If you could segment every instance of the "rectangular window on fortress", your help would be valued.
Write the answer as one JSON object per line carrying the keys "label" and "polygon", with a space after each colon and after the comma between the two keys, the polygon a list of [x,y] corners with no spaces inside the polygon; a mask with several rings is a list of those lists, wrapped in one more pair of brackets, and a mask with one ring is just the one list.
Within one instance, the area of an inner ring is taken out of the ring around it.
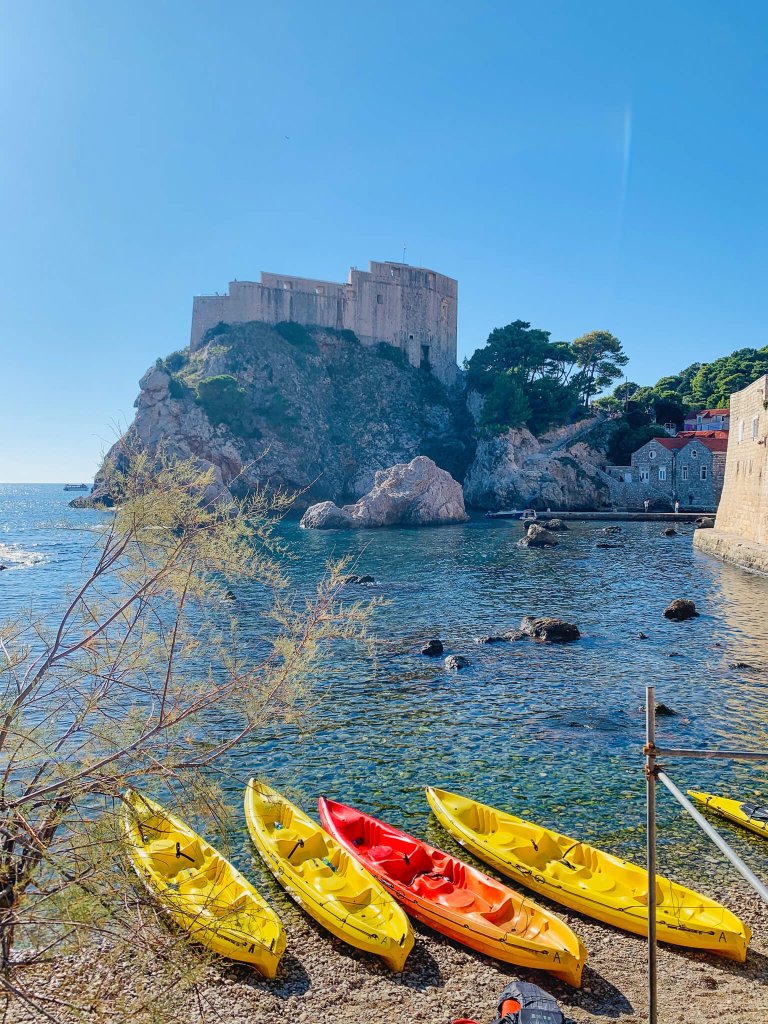
{"label": "rectangular window on fortress", "polygon": [[658,478],[660,482],[665,481],[667,473],[666,467],[659,467],[658,474]]}
{"label": "rectangular window on fortress", "polygon": [[752,417],[751,426],[751,435],[753,439],[758,438],[759,426],[759,416]]}
{"label": "rectangular window on fortress", "polygon": [[688,479],[688,474],[689,470],[688,466],[683,466],[682,468],[681,477],[682,481],[687,481]]}
{"label": "rectangular window on fortress", "polygon": [[649,471],[648,467],[640,467],[640,482],[647,482],[649,479]]}
{"label": "rectangular window on fortress", "polygon": [[700,478],[703,482],[707,480],[707,467],[703,465],[701,467],[700,474]]}
{"label": "rectangular window on fortress", "polygon": [[743,420],[740,419],[738,429],[738,443],[742,443],[744,440],[745,425]]}
{"label": "rectangular window on fortress", "polygon": [[381,294],[377,294],[377,304],[383,304],[383,295]]}

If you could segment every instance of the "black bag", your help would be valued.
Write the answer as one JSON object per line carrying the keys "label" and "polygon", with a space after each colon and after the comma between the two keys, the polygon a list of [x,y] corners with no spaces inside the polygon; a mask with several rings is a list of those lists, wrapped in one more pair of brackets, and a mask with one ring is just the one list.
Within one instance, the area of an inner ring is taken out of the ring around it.
{"label": "black bag", "polygon": [[740,809],[747,815],[750,820],[754,820],[760,822],[764,822],[768,821],[768,807],[761,806],[754,802],[745,802],[740,805]]}
{"label": "black bag", "polygon": [[[499,1000],[495,1024],[565,1024],[565,1019],[554,998],[534,984],[516,981],[509,984],[502,993]],[[503,1014],[504,1004],[513,999],[520,1006],[519,1010]]]}

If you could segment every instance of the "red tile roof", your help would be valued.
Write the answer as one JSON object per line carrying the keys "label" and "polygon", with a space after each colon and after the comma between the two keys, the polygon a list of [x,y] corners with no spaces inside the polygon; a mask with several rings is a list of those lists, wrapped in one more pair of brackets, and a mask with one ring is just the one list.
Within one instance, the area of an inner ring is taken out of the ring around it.
{"label": "red tile roof", "polygon": [[727,439],[729,435],[729,432],[725,430],[714,430],[704,430],[700,431],[694,430],[690,430],[678,431],[676,436],[680,437],[695,438],[723,438]]}
{"label": "red tile roof", "polygon": [[730,414],[730,408],[719,408],[717,409],[708,409],[704,410],[699,414],[703,417],[710,417],[726,415]]}
{"label": "red tile roof", "polygon": [[657,442],[669,450],[679,450],[689,443],[690,439],[691,438],[679,435],[675,437],[657,437],[652,440]]}
{"label": "red tile roof", "polygon": [[728,438],[727,432],[721,431],[703,432],[709,434],[719,434],[724,435],[719,437],[705,436],[695,432],[685,432],[674,437],[659,437],[652,439],[660,444],[668,450],[680,450],[696,439],[712,452],[725,452],[727,448]]}
{"label": "red tile roof", "polygon": [[714,437],[716,438],[699,438],[702,444],[714,453],[715,452],[726,452],[727,450],[728,442],[727,437],[723,438]]}

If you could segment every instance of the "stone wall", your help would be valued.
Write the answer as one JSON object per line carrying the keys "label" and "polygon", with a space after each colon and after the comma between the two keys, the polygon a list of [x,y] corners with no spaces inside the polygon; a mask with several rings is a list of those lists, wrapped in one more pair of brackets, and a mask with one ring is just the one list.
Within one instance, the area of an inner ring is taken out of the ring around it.
{"label": "stone wall", "polygon": [[716,521],[716,529],[738,535],[742,539],[768,545],[768,375],[764,375],[744,390],[731,395],[731,430],[729,434],[724,486]]}
{"label": "stone wall", "polygon": [[346,284],[262,272],[259,282],[232,281],[227,295],[194,297],[190,346],[192,350],[199,348],[206,332],[220,322],[229,323],[261,322],[273,325],[285,321],[353,331],[363,344],[371,346],[383,341],[403,351],[411,365],[428,367],[444,382],[451,383],[457,375],[457,281],[428,269],[387,262],[370,262],[368,272],[351,268]]}
{"label": "stone wall", "polygon": [[748,568],[768,573],[768,375],[764,375],[744,390],[731,395],[731,429],[729,434],[724,484],[714,530],[697,530],[694,537],[694,545],[701,550]]}

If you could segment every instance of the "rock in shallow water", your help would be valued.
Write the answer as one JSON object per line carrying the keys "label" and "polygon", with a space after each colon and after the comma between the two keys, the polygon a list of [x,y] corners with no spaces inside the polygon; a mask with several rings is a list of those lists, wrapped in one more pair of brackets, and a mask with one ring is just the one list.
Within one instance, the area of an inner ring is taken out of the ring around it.
{"label": "rock in shallow water", "polygon": [[422,648],[421,653],[426,656],[431,657],[437,657],[443,654],[444,648],[443,643],[438,639],[429,639]]}
{"label": "rock in shallow water", "polygon": [[689,599],[674,599],[663,612],[664,617],[673,621],[684,621],[699,615],[696,609],[695,603]]}
{"label": "rock in shallow water", "polygon": [[469,660],[465,657],[461,655],[450,655],[445,658],[445,668],[451,671],[459,671],[469,666]]}
{"label": "rock in shallow water", "polygon": [[557,539],[550,534],[552,533],[540,525],[533,523],[528,526],[527,533],[518,543],[522,546],[529,547],[535,547],[554,546],[558,544]]}
{"label": "rock in shallow water", "polygon": [[560,643],[571,642],[579,639],[581,635],[576,625],[557,618],[525,616],[521,621],[520,629],[525,634],[539,641]]}
{"label": "rock in shallow water", "polygon": [[301,526],[305,528],[375,528],[394,525],[437,525],[466,522],[469,518],[466,513],[461,485],[426,456],[418,456],[409,463],[396,465],[386,470],[376,472],[374,485],[371,491],[354,504],[338,508],[333,502],[324,502],[310,507],[302,517]]}
{"label": "rock in shallow water", "polygon": [[546,530],[557,532],[567,531],[568,527],[560,518],[554,518],[554,519],[543,521],[542,524]]}

